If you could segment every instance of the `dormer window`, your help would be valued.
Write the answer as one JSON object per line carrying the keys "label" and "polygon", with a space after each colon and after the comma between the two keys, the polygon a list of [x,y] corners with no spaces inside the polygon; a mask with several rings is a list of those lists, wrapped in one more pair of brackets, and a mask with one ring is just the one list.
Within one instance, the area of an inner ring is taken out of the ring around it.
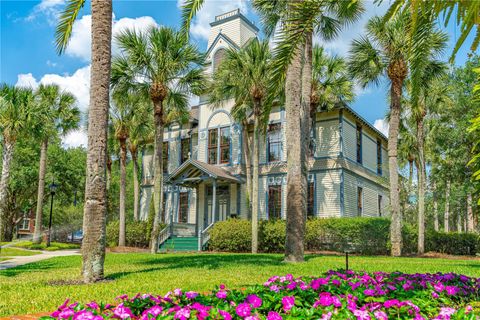
{"label": "dormer window", "polygon": [[218,49],[215,53],[212,60],[213,60],[213,69],[214,73],[216,71],[223,60],[226,54],[226,49],[222,48],[220,49]]}

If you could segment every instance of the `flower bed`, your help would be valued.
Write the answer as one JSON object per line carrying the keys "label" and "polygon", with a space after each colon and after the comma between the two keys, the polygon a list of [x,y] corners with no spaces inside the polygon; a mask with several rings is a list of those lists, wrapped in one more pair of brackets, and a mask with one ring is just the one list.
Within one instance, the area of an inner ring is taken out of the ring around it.
{"label": "flower bed", "polygon": [[272,277],[262,285],[251,286],[241,290],[229,289],[222,285],[218,286],[212,293],[205,294],[177,289],[162,296],[156,296],[149,294],[139,294],[133,297],[120,296],[116,305],[92,303],[83,305],[78,303],[69,304],[68,300],[46,319],[100,320],[105,318],[128,319],[241,319],[248,320],[265,319],[269,320],[294,319],[473,319],[480,315],[480,278],[477,279],[451,273],[445,274],[412,274],[375,272],[370,274],[365,272],[355,273],[351,271],[343,272],[329,271],[323,277],[315,278],[307,277],[295,278],[291,275]]}

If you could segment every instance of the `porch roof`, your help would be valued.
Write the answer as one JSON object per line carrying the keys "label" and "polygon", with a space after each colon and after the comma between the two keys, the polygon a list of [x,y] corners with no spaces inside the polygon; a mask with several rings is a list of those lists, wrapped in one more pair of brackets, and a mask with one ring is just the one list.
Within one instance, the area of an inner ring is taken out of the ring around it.
{"label": "porch roof", "polygon": [[240,178],[236,177],[231,174],[226,170],[220,167],[202,162],[197,160],[189,159],[180,166],[173,172],[169,175],[168,179],[168,183],[173,184],[189,186],[193,186],[198,184],[203,181],[207,178],[210,178],[221,181],[235,183],[241,183],[243,182]]}

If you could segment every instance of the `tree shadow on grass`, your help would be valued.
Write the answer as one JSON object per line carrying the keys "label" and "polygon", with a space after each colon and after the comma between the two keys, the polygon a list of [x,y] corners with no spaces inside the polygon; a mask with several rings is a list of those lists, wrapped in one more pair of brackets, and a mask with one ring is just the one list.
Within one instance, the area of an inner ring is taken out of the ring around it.
{"label": "tree shadow on grass", "polygon": [[23,273],[40,272],[47,272],[50,270],[56,270],[75,267],[78,267],[78,262],[74,259],[63,259],[67,257],[55,257],[49,259],[30,263],[7,269],[0,270],[0,276],[13,277]]}

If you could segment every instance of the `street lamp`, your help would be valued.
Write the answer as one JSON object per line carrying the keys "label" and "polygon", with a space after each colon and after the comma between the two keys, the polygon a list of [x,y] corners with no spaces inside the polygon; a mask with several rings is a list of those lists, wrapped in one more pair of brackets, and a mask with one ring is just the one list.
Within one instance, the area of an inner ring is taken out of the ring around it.
{"label": "street lamp", "polygon": [[55,193],[58,186],[52,180],[52,184],[49,185],[51,198],[50,214],[49,218],[48,233],[47,243],[46,246],[48,247],[50,246],[51,238],[52,217],[53,207],[53,202]]}

